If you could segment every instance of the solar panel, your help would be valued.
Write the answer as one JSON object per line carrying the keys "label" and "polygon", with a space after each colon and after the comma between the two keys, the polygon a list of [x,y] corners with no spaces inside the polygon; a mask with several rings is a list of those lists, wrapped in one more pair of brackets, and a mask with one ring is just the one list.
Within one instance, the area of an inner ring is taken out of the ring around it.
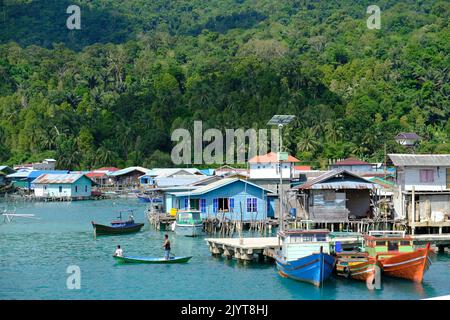
{"label": "solar panel", "polygon": [[285,125],[291,122],[295,117],[294,115],[274,115],[271,120],[266,124],[271,125],[277,125],[282,124],[280,125]]}

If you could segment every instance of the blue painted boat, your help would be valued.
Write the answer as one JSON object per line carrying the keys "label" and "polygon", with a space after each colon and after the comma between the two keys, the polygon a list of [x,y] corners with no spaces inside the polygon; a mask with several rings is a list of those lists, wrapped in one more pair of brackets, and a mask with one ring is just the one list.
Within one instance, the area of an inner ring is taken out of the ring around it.
{"label": "blue painted boat", "polygon": [[330,242],[328,230],[288,230],[286,231],[280,231],[278,234],[281,244],[281,250],[278,250],[275,255],[277,269],[281,276],[313,284],[317,286],[321,286],[323,282],[330,277],[335,265],[335,259],[330,253]]}

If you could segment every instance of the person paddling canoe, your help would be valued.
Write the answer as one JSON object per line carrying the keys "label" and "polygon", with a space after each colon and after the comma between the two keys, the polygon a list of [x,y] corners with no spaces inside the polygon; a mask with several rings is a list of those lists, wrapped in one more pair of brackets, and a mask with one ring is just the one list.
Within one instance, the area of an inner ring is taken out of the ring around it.
{"label": "person paddling canoe", "polygon": [[120,246],[121,245],[118,245],[116,250],[113,256],[123,257],[123,251]]}
{"label": "person paddling canoe", "polygon": [[169,260],[170,250],[171,250],[170,243],[169,239],[167,234],[165,234],[164,238],[164,242],[162,247],[164,248],[164,256],[165,260]]}

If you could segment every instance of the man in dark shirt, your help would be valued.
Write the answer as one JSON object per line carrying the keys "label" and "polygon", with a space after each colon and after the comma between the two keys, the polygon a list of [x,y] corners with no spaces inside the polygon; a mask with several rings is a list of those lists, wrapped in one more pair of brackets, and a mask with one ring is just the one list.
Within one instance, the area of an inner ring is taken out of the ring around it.
{"label": "man in dark shirt", "polygon": [[170,251],[171,250],[170,243],[167,233],[166,235],[165,233],[163,246],[164,250],[164,257],[167,261],[169,259]]}

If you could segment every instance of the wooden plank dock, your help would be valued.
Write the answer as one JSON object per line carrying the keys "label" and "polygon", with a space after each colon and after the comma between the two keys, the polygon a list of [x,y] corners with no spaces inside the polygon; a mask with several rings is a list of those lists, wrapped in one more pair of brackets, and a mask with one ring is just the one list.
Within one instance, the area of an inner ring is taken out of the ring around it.
{"label": "wooden plank dock", "polygon": [[[257,256],[258,261],[264,261],[265,258],[274,259],[275,250],[279,249],[278,237],[257,237],[255,238],[207,238],[204,240],[208,243],[211,254],[215,255],[224,256],[229,259],[235,258],[239,260],[248,261],[252,261]],[[340,241],[343,247],[356,244],[361,241],[361,238],[355,237],[335,237],[330,241],[334,242]]]}
{"label": "wooden plank dock", "polygon": [[[257,256],[257,260],[261,262],[265,259],[273,259],[276,250],[279,249],[278,237],[255,237],[253,238],[206,238],[205,240],[212,255],[223,256],[229,259],[234,258],[241,261],[253,261]],[[421,235],[413,235],[414,243],[418,245],[424,245],[430,243],[438,248],[440,253],[444,253],[446,247],[450,248],[450,234],[425,234]],[[334,237],[331,241],[335,243],[339,241],[343,248],[359,244],[362,238],[358,237]]]}
{"label": "wooden plank dock", "polygon": [[254,259],[255,255],[257,255],[260,262],[266,257],[273,258],[274,251],[279,247],[278,238],[276,237],[260,237],[256,238],[209,238],[205,239],[209,246],[210,252],[214,255],[223,255],[229,259],[235,258],[239,260],[250,261]]}

